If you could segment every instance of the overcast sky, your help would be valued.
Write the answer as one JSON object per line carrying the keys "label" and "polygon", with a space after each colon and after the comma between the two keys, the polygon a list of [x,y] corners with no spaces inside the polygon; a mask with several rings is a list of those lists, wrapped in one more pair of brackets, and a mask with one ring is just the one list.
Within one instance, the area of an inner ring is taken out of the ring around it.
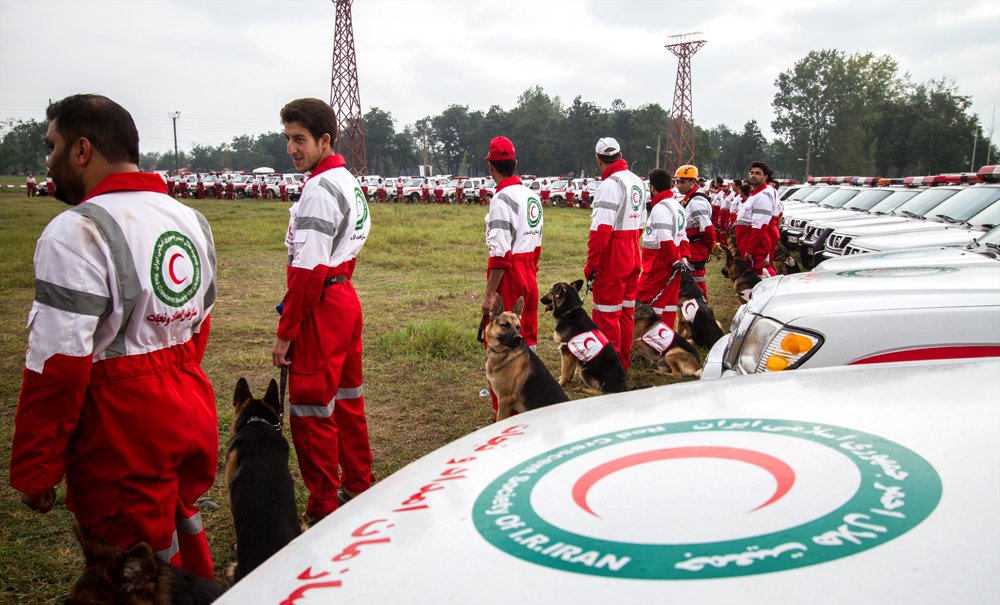
{"label": "overcast sky", "polygon": [[[678,60],[663,47],[674,33],[702,32],[707,43],[693,58],[694,120],[704,128],[724,124],[739,131],[747,120],[756,119],[769,139],[775,78],[811,50],[827,48],[892,55],[915,82],[946,77],[955,80],[988,130],[995,105],[1000,105],[1000,1],[781,1],[595,1],[354,0],[353,21],[363,111],[376,106],[393,114],[397,129],[456,104],[484,110],[494,103],[509,111],[522,91],[536,84],[568,104],[576,95],[606,108],[618,97],[632,108],[655,101],[670,110]],[[0,0],[0,118],[43,119],[46,103],[80,91],[109,95],[131,112],[139,127],[142,151],[167,151],[174,143],[169,112],[181,111],[177,133],[181,149],[230,141],[233,136],[280,130],[279,109],[288,100],[308,96],[329,100],[335,9],[331,0],[240,1],[232,0]]]}

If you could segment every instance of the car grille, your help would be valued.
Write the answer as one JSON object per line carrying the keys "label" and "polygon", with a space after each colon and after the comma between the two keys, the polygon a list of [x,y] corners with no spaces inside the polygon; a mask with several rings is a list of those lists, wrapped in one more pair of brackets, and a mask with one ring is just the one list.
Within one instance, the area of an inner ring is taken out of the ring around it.
{"label": "car grille", "polygon": [[846,247],[852,239],[851,236],[833,234],[828,238],[826,248],[827,251],[835,255],[841,255]]}
{"label": "car grille", "polygon": [[845,256],[849,255],[853,255],[867,253],[872,251],[868,250],[851,245],[848,245],[843,252]]}
{"label": "car grille", "polygon": [[804,219],[792,219],[790,222],[790,226],[797,229],[801,229],[805,226],[806,222]]}
{"label": "car grille", "polygon": [[817,240],[820,229],[814,226],[810,226],[805,229],[802,241],[805,243],[809,244],[813,243]]}

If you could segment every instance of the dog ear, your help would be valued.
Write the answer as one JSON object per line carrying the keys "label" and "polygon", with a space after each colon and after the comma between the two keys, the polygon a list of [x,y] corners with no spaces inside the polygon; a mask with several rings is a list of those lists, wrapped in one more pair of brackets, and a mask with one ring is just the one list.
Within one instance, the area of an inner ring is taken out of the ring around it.
{"label": "dog ear", "polygon": [[153,581],[157,574],[158,566],[152,548],[146,542],[141,542],[123,554],[118,561],[113,574],[119,578],[121,589],[127,593],[137,593],[148,583]]}
{"label": "dog ear", "polygon": [[242,402],[252,398],[252,396],[247,381],[242,376],[238,381],[235,389],[233,401],[235,406]]}
{"label": "dog ear", "polygon": [[513,308],[513,313],[520,318],[524,307],[524,300],[523,296],[518,298]]}
{"label": "dog ear", "polygon": [[494,318],[504,312],[504,306],[502,298],[499,294],[495,294],[491,311],[491,318]]}
{"label": "dog ear", "polygon": [[583,280],[577,280],[569,284],[578,292],[583,288],[584,282]]}
{"label": "dog ear", "polygon": [[279,407],[279,395],[277,382],[272,378],[269,384],[263,400],[267,404],[276,409]]}
{"label": "dog ear", "polygon": [[106,543],[91,532],[83,528],[78,522],[74,522],[74,531],[81,546],[84,555],[86,568],[91,568],[105,563],[114,558],[121,551],[111,545]]}

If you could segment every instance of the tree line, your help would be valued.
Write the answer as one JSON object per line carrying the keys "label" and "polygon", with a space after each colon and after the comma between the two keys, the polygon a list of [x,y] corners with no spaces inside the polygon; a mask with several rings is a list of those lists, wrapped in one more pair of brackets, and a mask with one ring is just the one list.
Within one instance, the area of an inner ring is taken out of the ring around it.
{"label": "tree line", "polygon": [[[971,98],[960,94],[954,82],[944,79],[915,84],[890,55],[823,50],[810,52],[775,79],[773,138],[769,142],[754,119],[735,130],[723,124],[709,128],[694,125],[696,163],[703,174],[740,178],[752,160],[767,160],[780,177],[801,178],[807,174],[904,176],[966,171],[996,157],[997,146],[990,146],[977,116],[970,114]],[[568,104],[536,85],[524,91],[510,111],[494,105],[483,111],[456,104],[399,129],[391,113],[374,106],[363,116],[369,173],[387,176],[416,174],[420,165],[432,165],[435,172],[476,176],[485,175],[483,156],[491,138],[503,133],[516,143],[520,172],[541,175],[593,175],[595,168],[593,145],[601,136],[617,137],[633,170],[642,175],[656,166],[659,147],[659,166],[671,167],[678,163],[666,153],[670,120],[668,112],[658,102],[631,108],[619,98],[606,108],[577,96]],[[269,132],[258,136],[242,135],[218,146],[197,145],[177,157],[177,166],[193,171],[247,170],[268,165],[279,171],[292,171],[281,132]],[[13,174],[44,170],[44,122],[10,120],[0,123],[0,173]],[[142,169],[174,170],[175,157],[172,151],[142,153]]]}

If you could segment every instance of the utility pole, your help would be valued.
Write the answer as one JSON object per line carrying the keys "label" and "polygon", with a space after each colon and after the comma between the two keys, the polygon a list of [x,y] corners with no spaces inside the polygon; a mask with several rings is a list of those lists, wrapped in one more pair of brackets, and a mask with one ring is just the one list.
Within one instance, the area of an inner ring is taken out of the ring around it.
{"label": "utility pole", "polygon": [[366,153],[365,136],[358,81],[357,64],[354,40],[351,9],[353,0],[332,0],[336,8],[331,83],[331,97],[330,104],[337,116],[338,126],[337,140],[333,142],[334,148],[344,156],[349,170],[356,175],[367,174],[368,170]]}
{"label": "utility pole", "polygon": [[970,161],[970,167],[969,172],[975,172],[975,158],[978,140],[978,136],[980,128],[979,125],[978,115],[974,115],[976,121],[974,133],[974,141],[972,151],[972,157]]}
{"label": "utility pole", "polygon": [[699,31],[671,36],[665,48],[679,58],[673,103],[670,114],[669,131],[667,146],[669,150],[666,159],[670,172],[674,170],[680,165],[694,163],[694,144],[693,105],[691,78],[691,58],[706,42]]}
{"label": "utility pole", "polygon": [[178,160],[178,155],[177,132],[176,121],[180,116],[182,112],[176,111],[169,114],[168,115],[173,121],[174,146],[175,166],[175,175],[177,175],[179,171]]}

